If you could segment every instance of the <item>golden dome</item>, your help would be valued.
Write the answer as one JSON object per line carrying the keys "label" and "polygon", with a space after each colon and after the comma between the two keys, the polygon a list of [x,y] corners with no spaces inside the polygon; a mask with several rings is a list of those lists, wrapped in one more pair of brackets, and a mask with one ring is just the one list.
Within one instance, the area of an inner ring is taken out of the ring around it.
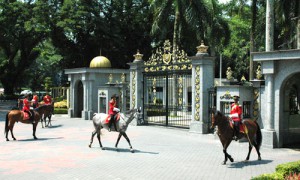
{"label": "golden dome", "polygon": [[106,57],[102,56],[98,56],[94,58],[93,58],[91,62],[90,63],[90,68],[111,68],[111,62]]}

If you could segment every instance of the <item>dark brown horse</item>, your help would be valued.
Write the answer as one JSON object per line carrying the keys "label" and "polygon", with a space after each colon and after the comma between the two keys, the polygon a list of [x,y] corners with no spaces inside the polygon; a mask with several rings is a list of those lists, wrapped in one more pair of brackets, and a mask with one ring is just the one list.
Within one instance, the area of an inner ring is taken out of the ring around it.
{"label": "dark brown horse", "polygon": [[[227,149],[231,142],[233,137],[234,131],[233,127],[232,127],[229,119],[223,114],[219,111],[216,111],[216,112],[212,114],[212,128],[213,128],[218,125],[218,129],[217,133],[221,142],[223,146],[223,152],[225,156],[225,161],[224,159],[223,164],[227,164],[226,163],[228,159],[232,162],[235,160],[227,153]],[[258,156],[258,160],[261,160],[260,151],[259,151],[261,144],[262,140],[262,136],[260,128],[257,122],[250,119],[244,119],[242,124],[244,131],[239,133],[239,139],[243,137],[245,137],[249,142],[249,150],[246,159],[247,162],[249,160],[251,151],[253,146],[254,146],[257,152]]]}
{"label": "dark brown horse", "polygon": [[35,134],[36,132],[36,128],[38,123],[40,119],[40,116],[38,112],[34,110],[30,112],[32,112],[34,113],[34,117],[33,121],[31,120],[24,120],[24,112],[19,110],[12,110],[8,112],[6,116],[5,129],[6,140],[9,141],[8,136],[8,132],[10,131],[13,139],[16,140],[16,139],[13,134],[13,130],[15,122],[21,122],[27,124],[32,124],[33,126],[33,135],[34,139],[38,139],[37,138]]}
{"label": "dark brown horse", "polygon": [[[50,126],[48,125],[52,126],[51,122],[51,118],[54,110],[53,102],[51,105],[42,105],[37,108],[34,109],[40,114],[41,120],[42,128],[44,128],[43,122],[44,120],[45,126],[46,127]],[[48,122],[47,124],[46,119],[47,117],[49,121]]]}

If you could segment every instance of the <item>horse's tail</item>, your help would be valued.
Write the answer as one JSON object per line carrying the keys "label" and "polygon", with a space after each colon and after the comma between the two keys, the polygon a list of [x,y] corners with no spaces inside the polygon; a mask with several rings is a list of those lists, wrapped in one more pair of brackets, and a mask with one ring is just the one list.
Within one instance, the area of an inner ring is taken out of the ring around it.
{"label": "horse's tail", "polygon": [[5,126],[4,131],[5,136],[8,131],[8,114],[10,113],[7,113],[6,116]]}
{"label": "horse's tail", "polygon": [[257,125],[256,138],[256,142],[259,148],[261,146],[262,142],[262,135],[260,127],[257,122],[258,121],[255,121],[256,127]]}

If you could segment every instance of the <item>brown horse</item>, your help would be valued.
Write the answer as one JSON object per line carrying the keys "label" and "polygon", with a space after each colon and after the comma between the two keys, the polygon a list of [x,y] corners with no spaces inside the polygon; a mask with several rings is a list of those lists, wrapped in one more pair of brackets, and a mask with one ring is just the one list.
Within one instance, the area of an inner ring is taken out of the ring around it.
{"label": "brown horse", "polygon": [[[51,118],[54,111],[54,105],[53,107],[54,102],[53,101],[51,105],[42,105],[37,108],[34,109],[40,114],[41,120],[42,128],[44,128],[43,122],[44,120],[45,126],[46,127],[48,127],[50,125],[52,126],[51,122]],[[46,118],[50,119],[49,120],[48,123],[46,122]]]}
{"label": "brown horse", "polygon": [[38,139],[37,138],[35,134],[36,132],[36,128],[38,123],[40,119],[40,116],[38,112],[34,110],[32,111],[30,111],[34,113],[34,119],[33,121],[29,120],[23,120],[24,116],[24,112],[19,110],[12,110],[8,112],[6,116],[5,129],[6,141],[9,141],[8,136],[8,132],[10,131],[13,139],[16,140],[16,139],[13,134],[13,129],[15,122],[21,122],[27,124],[33,124],[33,135],[34,139]]}
{"label": "brown horse", "polygon": [[[223,114],[219,111],[218,111],[212,114],[212,128],[213,128],[218,125],[218,129],[217,133],[221,142],[223,146],[223,152],[225,156],[225,161],[224,159],[223,164],[227,164],[226,163],[228,159],[232,162],[235,160],[227,153],[227,149],[231,142],[233,137],[234,131],[234,130],[229,119]],[[249,160],[251,151],[253,146],[254,146],[257,152],[258,156],[258,160],[261,160],[260,152],[259,149],[261,145],[262,140],[262,136],[260,128],[257,122],[250,119],[244,119],[242,125],[244,129],[244,131],[239,133],[238,139],[239,138],[245,137],[249,142],[249,150],[246,159],[247,162]]]}

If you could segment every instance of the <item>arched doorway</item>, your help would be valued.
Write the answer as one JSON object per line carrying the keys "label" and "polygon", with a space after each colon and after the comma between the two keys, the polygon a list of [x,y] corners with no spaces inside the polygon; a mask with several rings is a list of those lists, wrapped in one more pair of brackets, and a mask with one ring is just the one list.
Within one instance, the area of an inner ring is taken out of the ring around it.
{"label": "arched doorway", "polygon": [[82,117],[83,105],[83,85],[82,80],[81,82],[80,80],[76,82],[75,87],[74,96],[74,100],[75,104],[74,105],[74,116],[76,117],[80,117],[80,118]]}
{"label": "arched doorway", "polygon": [[299,146],[300,148],[300,77],[300,73],[295,73],[286,79],[282,89],[283,93],[282,99],[283,105],[282,120],[281,118],[282,125],[283,139],[282,137],[283,143],[283,147],[292,147]]}

